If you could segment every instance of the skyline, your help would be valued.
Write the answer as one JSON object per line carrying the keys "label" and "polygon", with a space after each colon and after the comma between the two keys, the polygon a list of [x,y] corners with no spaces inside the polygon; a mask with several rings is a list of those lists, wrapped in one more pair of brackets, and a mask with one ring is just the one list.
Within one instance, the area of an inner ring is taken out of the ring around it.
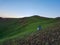
{"label": "skyline", "polygon": [[60,0],[0,0],[0,17],[25,17],[30,16],[37,15],[45,17],[54,17],[52,18],[56,17],[60,17]]}

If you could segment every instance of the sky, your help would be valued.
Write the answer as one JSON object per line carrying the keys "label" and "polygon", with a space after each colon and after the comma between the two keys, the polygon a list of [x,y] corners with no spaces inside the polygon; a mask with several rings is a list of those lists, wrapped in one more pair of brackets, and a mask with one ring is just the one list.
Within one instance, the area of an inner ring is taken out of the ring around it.
{"label": "sky", "polygon": [[26,17],[30,16],[37,15],[45,17],[50,17],[55,18],[56,17],[60,17],[60,0],[0,0],[0,17],[12,17],[16,18],[19,17],[17,18],[22,17]]}

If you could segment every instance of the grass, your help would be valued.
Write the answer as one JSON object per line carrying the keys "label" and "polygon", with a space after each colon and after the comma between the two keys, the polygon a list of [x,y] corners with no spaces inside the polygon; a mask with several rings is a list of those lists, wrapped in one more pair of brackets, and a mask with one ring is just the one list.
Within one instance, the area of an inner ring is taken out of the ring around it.
{"label": "grass", "polygon": [[0,43],[1,43],[8,40],[13,39],[18,39],[19,37],[19,39],[23,38],[23,39],[27,38],[30,34],[36,32],[37,30],[37,26],[41,25],[42,27],[42,29],[44,29],[48,27],[49,26],[53,25],[55,23],[59,22],[59,20],[51,18],[47,18],[36,16],[31,16],[33,17],[21,18],[22,19],[18,18],[13,18],[9,19],[11,18],[6,18],[0,19]]}

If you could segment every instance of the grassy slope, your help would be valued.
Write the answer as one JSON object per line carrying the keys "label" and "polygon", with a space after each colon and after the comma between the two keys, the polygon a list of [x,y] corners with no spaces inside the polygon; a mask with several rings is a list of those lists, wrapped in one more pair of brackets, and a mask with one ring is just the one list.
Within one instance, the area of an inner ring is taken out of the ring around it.
{"label": "grassy slope", "polygon": [[[46,29],[43,29],[43,30],[38,31],[35,33],[29,36],[29,37],[27,38],[27,41],[25,40],[25,44],[24,45],[60,45],[60,25],[59,24],[60,24],[60,21],[59,22],[53,23],[53,25],[48,26]],[[24,41],[22,41],[22,43],[20,43],[20,45],[23,45],[23,43]],[[18,44],[19,42],[17,42]],[[28,42],[28,43],[27,43]]]}
{"label": "grassy slope", "polygon": [[59,21],[57,20],[55,20],[51,18],[49,18],[51,19],[42,17],[34,16],[32,17],[19,19],[17,18],[8,19],[10,18],[6,19],[0,19],[0,41],[5,41],[6,39],[10,39],[14,38],[12,39],[17,38],[24,38],[28,36],[30,34],[38,30],[36,30],[36,29],[38,25],[41,25],[43,29],[50,25],[54,24],[55,23]]}

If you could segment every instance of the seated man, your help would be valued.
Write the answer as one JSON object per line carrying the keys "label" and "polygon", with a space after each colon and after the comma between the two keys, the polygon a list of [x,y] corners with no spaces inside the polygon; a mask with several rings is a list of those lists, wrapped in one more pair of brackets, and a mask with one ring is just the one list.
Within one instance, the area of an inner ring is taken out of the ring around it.
{"label": "seated man", "polygon": [[42,29],[40,25],[39,27],[38,25],[37,30],[41,30]]}

